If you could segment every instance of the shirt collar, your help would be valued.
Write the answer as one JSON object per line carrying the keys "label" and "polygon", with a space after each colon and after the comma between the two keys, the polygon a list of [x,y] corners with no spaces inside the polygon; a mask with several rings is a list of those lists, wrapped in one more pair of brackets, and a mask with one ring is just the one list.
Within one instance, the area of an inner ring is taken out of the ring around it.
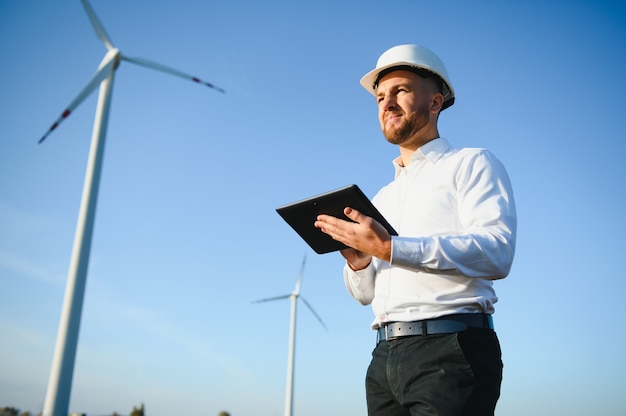
{"label": "shirt collar", "polygon": [[[433,164],[434,164],[447,152],[450,147],[449,142],[444,138],[436,138],[423,145],[415,151],[411,157],[411,162],[410,166],[417,162],[425,160]],[[406,168],[401,165],[401,157],[399,156],[392,161],[397,175]]]}

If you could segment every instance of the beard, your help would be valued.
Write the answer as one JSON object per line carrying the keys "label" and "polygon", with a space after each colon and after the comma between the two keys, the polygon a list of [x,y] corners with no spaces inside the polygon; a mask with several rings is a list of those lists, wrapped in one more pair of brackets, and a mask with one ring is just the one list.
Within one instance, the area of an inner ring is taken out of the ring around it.
{"label": "beard", "polygon": [[427,104],[419,107],[416,111],[408,115],[402,111],[403,121],[399,127],[389,127],[385,124],[383,125],[382,132],[389,143],[397,145],[405,143],[411,140],[417,132],[418,132],[429,123],[430,117]]}

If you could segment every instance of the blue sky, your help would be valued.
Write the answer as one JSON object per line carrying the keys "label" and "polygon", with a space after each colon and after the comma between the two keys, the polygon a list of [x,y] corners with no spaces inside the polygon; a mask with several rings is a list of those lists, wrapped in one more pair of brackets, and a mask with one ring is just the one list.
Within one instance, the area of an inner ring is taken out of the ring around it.
{"label": "blue sky", "polygon": [[[308,2],[101,1],[91,3],[121,53],[157,61],[213,82],[228,91],[224,95],[185,80],[123,62],[116,76],[70,409],[92,415],[126,413],[143,402],[150,416],[219,414],[271,416],[283,413],[288,341],[289,301],[253,304],[253,300],[291,293],[304,255],[308,255],[301,292],[329,327],[326,331],[306,308],[299,308],[294,406],[297,416],[365,415],[364,374],[374,343],[371,310],[352,301],[342,285],[340,254],[317,255],[276,215],[275,206],[355,182],[370,196],[393,177],[390,160],[398,153],[379,133],[374,100],[357,82],[385,49],[400,43],[420,43],[436,51],[445,62],[457,94],[457,103],[440,117],[440,133],[456,146],[487,147],[505,163],[513,183],[519,216],[518,249],[510,276],[494,284],[500,298],[494,319],[502,343],[505,372],[498,416],[621,415],[626,405],[622,377],[626,371],[623,299],[626,283],[620,263],[624,255],[624,126],[626,6],[619,1],[435,2]],[[37,141],[95,71],[105,52],[79,1],[48,2],[0,1],[0,115],[0,354],[0,404],[37,412],[42,409],[54,350],[82,188],[97,94],[93,94],[40,146]]]}

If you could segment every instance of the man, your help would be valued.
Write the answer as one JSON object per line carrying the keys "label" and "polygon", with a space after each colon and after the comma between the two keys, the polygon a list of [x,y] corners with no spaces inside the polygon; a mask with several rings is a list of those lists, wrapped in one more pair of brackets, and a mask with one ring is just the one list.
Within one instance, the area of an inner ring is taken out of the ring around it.
{"label": "man", "polygon": [[315,226],[349,247],[340,252],[346,260],[344,279],[348,292],[363,305],[371,304],[375,317],[371,327],[377,331],[378,339],[366,377],[366,393],[369,416],[432,415],[455,416],[474,416],[493,415],[500,392],[502,373],[501,351],[491,318],[497,299],[491,281],[503,278],[509,273],[514,255],[516,227],[516,216],[512,190],[506,171],[500,162],[485,149],[455,149],[439,136],[437,124],[439,113],[454,103],[455,95],[444,64],[432,51],[417,45],[399,45],[381,54],[376,67],[362,78],[361,85],[376,97],[380,126],[387,141],[398,146],[400,155],[394,160],[395,179],[379,191],[372,201],[400,235],[391,237],[379,223],[349,207],[343,211],[353,222],[325,215],[318,216]]}

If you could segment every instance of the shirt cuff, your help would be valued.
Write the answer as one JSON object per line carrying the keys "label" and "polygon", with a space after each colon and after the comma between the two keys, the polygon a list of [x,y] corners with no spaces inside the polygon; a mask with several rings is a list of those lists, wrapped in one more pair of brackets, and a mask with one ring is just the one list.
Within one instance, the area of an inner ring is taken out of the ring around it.
{"label": "shirt cuff", "polygon": [[411,238],[396,236],[392,236],[392,243],[390,265],[406,268],[416,268],[416,266],[420,264],[420,260],[424,251],[423,242],[421,239]]}

